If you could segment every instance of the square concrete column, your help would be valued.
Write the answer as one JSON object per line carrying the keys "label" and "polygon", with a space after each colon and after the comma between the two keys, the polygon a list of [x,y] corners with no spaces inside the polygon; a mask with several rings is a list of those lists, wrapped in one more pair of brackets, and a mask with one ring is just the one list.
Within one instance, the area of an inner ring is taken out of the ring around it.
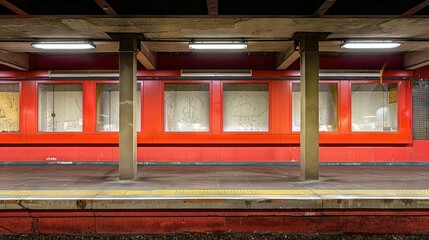
{"label": "square concrete column", "polygon": [[137,51],[137,40],[135,36],[125,34],[119,37],[119,95],[119,156],[119,179],[134,179],[137,174],[137,122],[136,118],[137,108],[137,61],[136,57]]}
{"label": "square concrete column", "polygon": [[319,180],[319,40],[322,38],[326,38],[327,34],[325,33],[295,33],[294,38],[299,41],[300,55],[300,91],[301,93],[300,104],[300,166],[301,178],[307,180]]}

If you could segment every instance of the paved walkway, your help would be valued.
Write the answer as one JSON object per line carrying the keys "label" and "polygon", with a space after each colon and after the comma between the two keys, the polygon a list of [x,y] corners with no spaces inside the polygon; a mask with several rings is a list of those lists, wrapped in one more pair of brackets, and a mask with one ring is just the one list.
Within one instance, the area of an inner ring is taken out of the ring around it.
{"label": "paved walkway", "polygon": [[410,209],[419,208],[429,208],[429,166],[320,166],[320,181],[304,181],[299,179],[299,166],[179,166],[175,165],[145,166],[138,166],[138,177],[134,180],[118,180],[118,166],[106,165],[1,165],[0,170],[0,209],[19,209],[23,208],[36,209],[128,209],[139,208],[143,209],[192,208],[283,209],[299,208],[303,209],[368,208]]}

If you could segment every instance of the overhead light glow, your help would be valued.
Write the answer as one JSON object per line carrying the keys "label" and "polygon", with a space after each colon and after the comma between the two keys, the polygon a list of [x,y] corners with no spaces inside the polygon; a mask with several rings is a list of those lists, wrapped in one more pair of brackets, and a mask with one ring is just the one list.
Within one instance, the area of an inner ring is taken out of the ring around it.
{"label": "overhead light glow", "polygon": [[34,48],[42,49],[59,50],[72,50],[87,49],[91,49],[95,48],[95,44],[93,42],[87,41],[42,41],[40,42],[35,42],[31,44]]}
{"label": "overhead light glow", "polygon": [[354,49],[386,49],[400,47],[401,43],[393,41],[385,41],[365,40],[359,40],[361,41],[355,40],[357,41],[347,41],[343,42],[340,46],[341,48]]}
{"label": "overhead light glow", "polygon": [[200,50],[232,50],[247,49],[247,45],[246,42],[242,41],[193,41],[189,43],[189,49]]}

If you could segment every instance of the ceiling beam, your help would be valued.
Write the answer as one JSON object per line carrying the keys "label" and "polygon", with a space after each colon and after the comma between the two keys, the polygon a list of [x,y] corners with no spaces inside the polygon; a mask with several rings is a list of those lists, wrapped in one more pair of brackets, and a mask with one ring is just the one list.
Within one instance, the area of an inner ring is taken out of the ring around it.
{"label": "ceiling beam", "polygon": [[404,65],[405,69],[410,70],[411,70],[423,67],[429,65],[429,51],[424,51],[426,52],[406,52],[404,58]]}
{"label": "ceiling beam", "polygon": [[7,0],[0,0],[0,4],[14,12],[21,16],[28,16],[30,15],[23,10],[11,3]]}
{"label": "ceiling beam", "polygon": [[137,58],[140,63],[148,70],[155,70],[156,68],[156,55],[148,49],[144,43],[142,42],[140,42],[140,50],[137,54]]}
{"label": "ceiling beam", "polygon": [[118,15],[114,9],[110,6],[111,5],[107,3],[106,0],[95,0],[95,1],[104,12],[108,15],[112,16],[116,16]]}
{"label": "ceiling beam", "polygon": [[282,70],[286,69],[294,62],[300,57],[299,52],[296,45],[295,46],[295,42],[291,42],[291,43],[288,48],[284,51],[277,54],[276,63],[277,70]]}
{"label": "ceiling beam", "polygon": [[407,11],[400,16],[402,17],[408,17],[416,13],[424,8],[429,5],[429,0],[426,0],[424,1]]}
{"label": "ceiling beam", "polygon": [[208,14],[213,16],[217,16],[219,14],[218,9],[218,0],[207,0],[207,6]]}
{"label": "ceiling beam", "polygon": [[335,2],[337,0],[325,0],[320,6],[314,13],[313,15],[316,17],[320,17],[324,15],[331,7]]}
{"label": "ceiling beam", "polygon": [[19,70],[26,71],[30,70],[29,69],[29,54],[27,53],[16,53],[8,52],[6,53],[0,53],[0,64],[3,65]]}

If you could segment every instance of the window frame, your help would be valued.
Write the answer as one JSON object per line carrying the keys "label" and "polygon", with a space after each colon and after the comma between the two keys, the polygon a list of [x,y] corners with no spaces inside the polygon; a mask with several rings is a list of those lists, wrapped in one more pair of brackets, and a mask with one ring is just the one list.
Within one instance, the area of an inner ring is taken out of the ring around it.
{"label": "window frame", "polygon": [[0,131],[0,135],[19,135],[23,134],[23,128],[22,130],[23,124],[23,118],[25,114],[24,115],[23,110],[24,110],[22,104],[23,99],[22,94],[22,83],[20,80],[19,82],[15,81],[0,81],[0,85],[6,85],[17,84],[18,86],[18,102],[19,100],[18,107],[18,131],[8,132],[4,132]]}
{"label": "window frame", "polygon": [[[76,81],[72,80],[70,81],[37,81],[35,87],[35,99],[36,97],[35,106],[35,126],[36,134],[47,135],[51,134],[60,135],[84,135],[86,131],[85,124],[85,116],[86,118],[85,112],[86,108],[85,103],[86,94],[85,85],[85,81]],[[82,87],[82,131],[69,131],[71,132],[65,131],[40,131],[38,126],[39,122],[39,85],[41,84],[54,84],[52,85],[59,84],[80,84]]]}
{"label": "window frame", "polygon": [[[271,83],[269,80],[256,80],[252,81],[246,80],[224,80],[226,81],[221,81],[220,88],[220,131],[222,135],[270,135],[272,132],[273,110],[272,112],[273,105],[272,100],[273,99],[272,95],[273,93]],[[223,109],[224,105],[224,84],[267,84],[268,88],[268,131],[224,131],[224,113]]]}
{"label": "window frame", "polygon": [[[213,108],[213,80],[182,80],[178,81],[170,80],[161,81],[161,124],[161,134],[172,135],[187,135],[191,134],[202,135],[209,135],[213,134],[213,115],[214,117]],[[165,131],[165,84],[209,84],[209,130],[207,131]]]}
{"label": "window frame", "polygon": [[[348,100],[347,102],[349,107],[348,116],[348,134],[355,135],[361,135],[365,136],[372,135],[398,135],[403,133],[402,125],[402,121],[400,115],[400,108],[404,105],[403,101],[401,91],[402,93],[401,85],[401,81],[397,80],[389,80],[385,81],[375,80],[352,80],[348,82],[348,90],[347,92],[348,96]],[[397,131],[392,131],[388,132],[382,131],[352,131],[352,111],[353,107],[352,106],[352,84],[380,84],[378,83],[389,84],[397,84]]]}
{"label": "window frame", "polygon": [[[319,80],[319,84],[336,84],[337,88],[337,120],[337,130],[335,131],[319,131],[319,134],[337,135],[341,134],[341,108],[340,110],[342,98],[341,91],[342,93],[341,86],[341,81],[335,80]],[[292,80],[294,81],[290,81],[289,91],[290,111],[290,124],[289,128],[290,130],[290,134],[300,134],[300,131],[294,131],[293,128],[293,84],[300,84],[300,81]]]}

